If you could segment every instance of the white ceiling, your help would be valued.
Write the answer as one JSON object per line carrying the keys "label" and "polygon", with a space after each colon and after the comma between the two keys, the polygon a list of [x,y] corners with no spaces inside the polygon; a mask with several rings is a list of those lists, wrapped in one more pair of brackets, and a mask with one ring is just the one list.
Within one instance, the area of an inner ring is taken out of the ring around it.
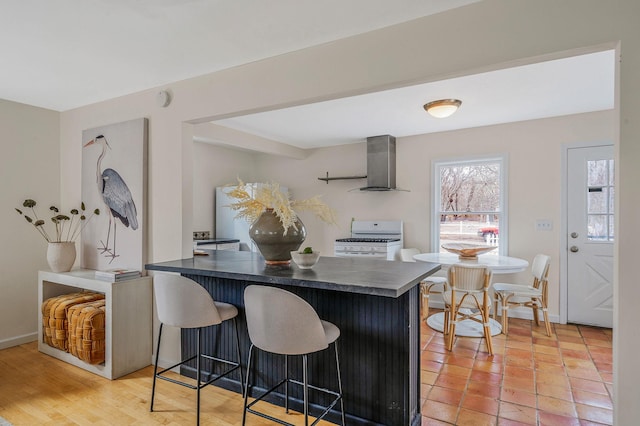
{"label": "white ceiling", "polygon": [[63,111],[174,82],[370,31],[479,1],[471,0],[226,0],[2,0],[0,18],[0,38],[2,42],[2,64],[0,68],[0,98],[59,111]]}
{"label": "white ceiling", "polygon": [[[480,0],[273,0],[269,1],[237,0],[3,0],[0,18],[0,36],[3,40],[2,61],[0,68],[0,98],[59,111],[64,111],[250,62],[351,36],[473,3]],[[390,134],[398,137],[613,108],[614,53],[609,51],[332,101],[218,121],[223,125],[302,148],[308,148],[364,141],[367,136]],[[432,100],[451,97],[461,99],[463,107],[451,118],[437,120],[424,113],[421,105]]]}
{"label": "white ceiling", "polygon": [[[214,123],[301,148],[309,148],[362,142],[369,136],[388,134],[399,137],[581,113],[612,109],[614,105],[614,50],[595,53],[550,61],[397,89],[216,121]],[[422,107],[427,102],[444,98],[454,98],[463,101],[460,109],[449,118],[441,119],[430,117]]]}

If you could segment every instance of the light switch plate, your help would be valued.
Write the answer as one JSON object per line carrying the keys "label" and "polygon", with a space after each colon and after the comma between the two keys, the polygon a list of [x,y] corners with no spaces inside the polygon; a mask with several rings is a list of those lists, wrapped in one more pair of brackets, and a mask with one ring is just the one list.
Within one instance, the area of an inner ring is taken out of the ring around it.
{"label": "light switch plate", "polygon": [[551,231],[553,228],[553,224],[551,220],[545,219],[537,219],[535,223],[535,227],[536,231]]}

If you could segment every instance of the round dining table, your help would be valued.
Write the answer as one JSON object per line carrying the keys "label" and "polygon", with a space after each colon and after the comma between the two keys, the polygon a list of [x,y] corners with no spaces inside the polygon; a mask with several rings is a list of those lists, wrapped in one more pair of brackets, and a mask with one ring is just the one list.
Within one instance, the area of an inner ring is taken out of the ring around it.
{"label": "round dining table", "polygon": [[[505,274],[522,272],[526,270],[529,264],[527,260],[519,258],[492,254],[481,254],[475,259],[460,259],[458,255],[453,253],[421,253],[413,256],[414,260],[441,264],[442,270],[446,270],[450,265],[458,263],[467,263],[485,265],[489,267],[493,274]],[[476,322],[469,320],[463,320],[456,329],[456,336],[479,337],[483,337],[484,333],[482,326]],[[432,328],[438,331],[442,332],[444,327],[444,313],[440,312],[430,316],[427,320],[427,324]],[[490,322],[491,335],[499,334],[502,330],[502,325],[491,317]]]}
{"label": "round dining table", "polygon": [[440,264],[444,270],[450,265],[457,263],[468,263],[484,265],[489,267],[493,274],[500,274],[517,273],[526,270],[529,265],[528,261],[524,259],[513,257],[490,254],[481,254],[475,259],[460,259],[457,254],[449,253],[422,253],[413,256],[415,260]]}

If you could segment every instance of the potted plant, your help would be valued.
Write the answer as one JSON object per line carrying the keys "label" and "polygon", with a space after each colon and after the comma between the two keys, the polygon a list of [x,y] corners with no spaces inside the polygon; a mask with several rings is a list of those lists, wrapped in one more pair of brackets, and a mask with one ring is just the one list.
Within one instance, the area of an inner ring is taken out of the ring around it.
{"label": "potted plant", "polygon": [[238,212],[236,219],[243,218],[252,223],[249,232],[250,238],[255,242],[268,265],[289,264],[291,259],[290,252],[298,249],[306,237],[306,230],[296,211],[310,211],[325,222],[335,224],[335,212],[316,196],[303,200],[292,200],[287,192],[282,192],[279,184],[271,182],[258,185],[254,193],[238,178],[238,185],[229,190],[228,195],[237,200],[228,207]]}
{"label": "potted plant", "polygon": [[84,214],[86,209],[84,203],[81,203],[80,209],[71,209],[68,215],[61,213],[59,209],[55,206],[50,207],[51,216],[50,220],[54,225],[53,230],[47,230],[46,224],[45,220],[40,218],[37,213],[35,208],[37,204],[33,199],[26,199],[21,206],[25,209],[30,209],[30,213],[26,214],[19,208],[14,209],[30,224],[33,225],[40,234],[48,243],[47,258],[49,265],[54,272],[65,272],[70,270],[76,258],[75,241],[91,218],[95,215],[100,215],[99,209],[95,209],[88,217]]}

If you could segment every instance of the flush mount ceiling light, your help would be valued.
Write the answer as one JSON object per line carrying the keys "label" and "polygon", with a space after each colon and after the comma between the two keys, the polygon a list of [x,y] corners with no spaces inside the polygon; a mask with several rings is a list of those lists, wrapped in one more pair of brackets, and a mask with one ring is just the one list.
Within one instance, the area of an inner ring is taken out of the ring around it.
{"label": "flush mount ceiling light", "polygon": [[424,105],[424,109],[431,115],[437,118],[443,118],[448,117],[455,113],[460,106],[462,102],[456,99],[443,99],[430,102]]}

